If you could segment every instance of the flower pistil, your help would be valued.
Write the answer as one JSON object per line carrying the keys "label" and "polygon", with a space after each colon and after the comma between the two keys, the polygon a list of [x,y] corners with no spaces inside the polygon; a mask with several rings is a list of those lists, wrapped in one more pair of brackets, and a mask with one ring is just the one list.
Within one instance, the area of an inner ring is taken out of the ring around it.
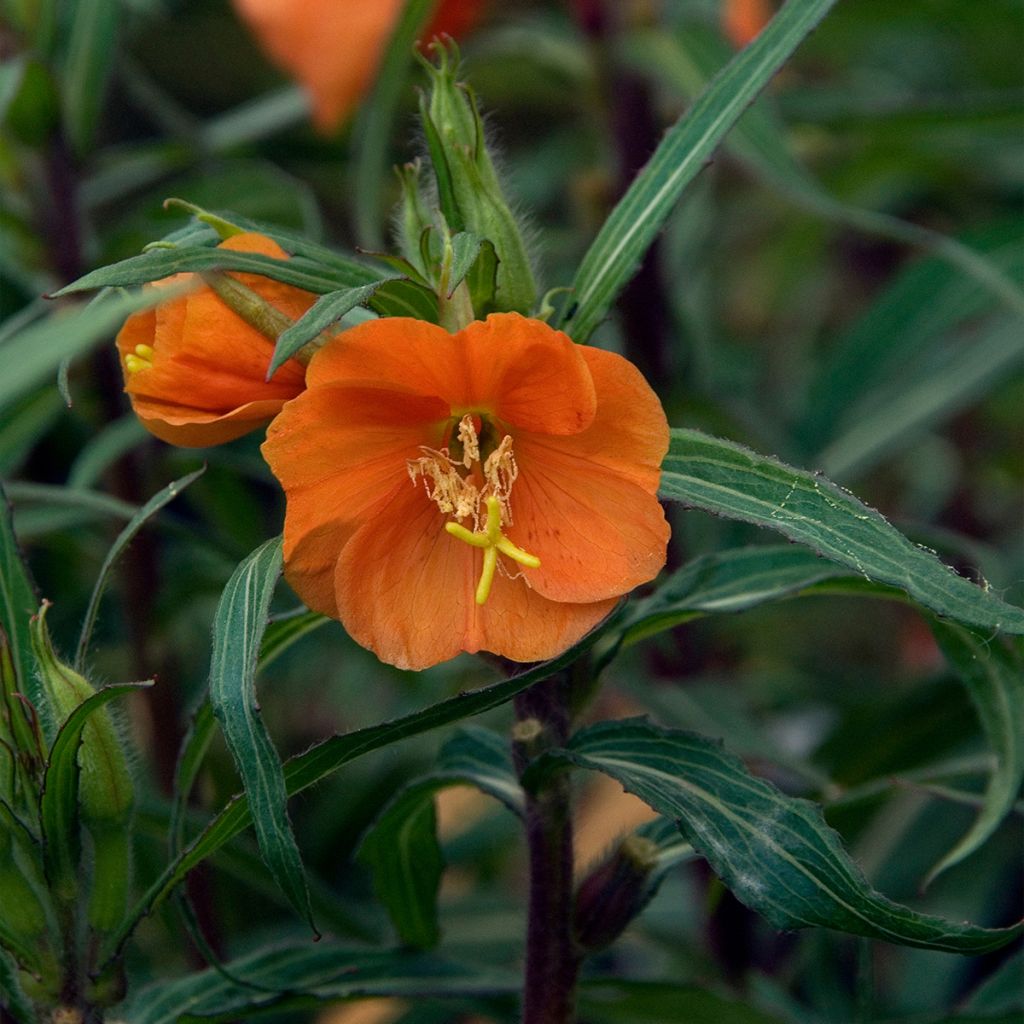
{"label": "flower pistil", "polygon": [[[484,551],[483,570],[474,596],[478,605],[484,604],[489,596],[495,572],[499,565],[499,552],[527,568],[538,568],[541,560],[517,546],[502,533],[502,526],[512,525],[510,499],[513,485],[519,473],[512,448],[512,437],[508,434],[482,458],[480,432],[486,437],[491,431],[489,424],[482,420],[479,433],[473,414],[465,414],[460,419],[454,446],[461,459],[455,459],[447,447],[438,450],[421,446],[422,457],[407,462],[408,473],[414,484],[422,477],[426,494],[443,513],[455,517],[444,525],[448,534]],[[472,519],[472,531],[461,524],[462,519]]]}

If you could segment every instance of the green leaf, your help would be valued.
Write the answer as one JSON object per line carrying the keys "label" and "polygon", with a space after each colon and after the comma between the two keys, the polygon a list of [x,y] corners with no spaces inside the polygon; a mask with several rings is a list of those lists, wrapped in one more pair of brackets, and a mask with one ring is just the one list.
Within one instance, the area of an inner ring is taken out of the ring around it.
{"label": "green leaf", "polygon": [[40,801],[40,808],[47,879],[66,898],[77,877],[79,853],[78,811],[79,751],[83,730],[91,714],[115,698],[151,686],[152,682],[109,685],[99,689],[76,707],[60,727],[49,752]]}
{"label": "green leaf", "polygon": [[1021,984],[1021,980],[1024,976],[1024,950],[1020,950],[1009,958],[970,995],[963,1008],[967,1012],[978,1015],[1017,1012],[1024,1010],[1024,988]]}
{"label": "green leaf", "polygon": [[268,380],[284,362],[324,331],[336,324],[355,307],[366,305],[381,285],[375,283],[355,288],[348,288],[330,292],[324,295],[298,320],[278,337],[267,375]]}
{"label": "green leaf", "polygon": [[65,123],[76,154],[84,155],[91,149],[97,120],[102,108],[106,82],[113,65],[113,58],[118,52],[116,39],[120,15],[120,0],[80,0],[71,8],[72,16],[66,57],[64,61],[62,80],[62,95]]}
{"label": "green leaf", "polygon": [[267,625],[269,606],[282,567],[282,541],[276,538],[260,546],[239,565],[225,586],[214,621],[210,679],[210,701],[248,796],[260,852],[270,872],[296,909],[316,932],[299,850],[287,814],[287,793],[279,756],[261,719],[255,693],[255,676],[260,644]]}
{"label": "green leaf", "polygon": [[481,253],[482,241],[479,237],[471,232],[464,231],[454,235],[451,239],[452,256],[450,274],[448,282],[448,297],[450,298],[456,289],[467,276],[475,264]]}
{"label": "green leaf", "polygon": [[31,1003],[22,990],[18,978],[17,966],[4,949],[0,948],[0,1004],[11,1016],[14,1024],[33,1024],[38,1019]]}
{"label": "green leaf", "polygon": [[389,145],[400,103],[406,89],[414,46],[426,27],[439,0],[409,0],[404,5],[393,27],[370,93],[360,104],[354,129],[355,151],[354,209],[357,237],[363,247],[378,249],[384,245],[381,224],[385,215],[382,199],[383,184],[387,179]]}
{"label": "green leaf", "polygon": [[925,365],[907,368],[877,387],[870,397],[870,407],[857,410],[847,421],[848,427],[816,456],[827,473],[844,477],[863,474],[892,452],[918,439],[925,430],[947,421],[954,415],[979,399],[1024,366],[1024,319],[1012,318],[995,318],[972,333],[977,336],[967,340],[957,334],[941,345],[934,345]]}
{"label": "green leaf", "polygon": [[258,669],[264,669],[293,644],[304,636],[331,621],[326,616],[302,608],[293,613],[272,618],[264,634],[261,646]]}
{"label": "green leaf", "polygon": [[[729,151],[767,186],[809,212],[854,229],[916,247],[938,258],[979,284],[1010,309],[1024,313],[1024,294],[1002,267],[970,246],[936,231],[881,212],[846,203],[830,194],[790,152],[783,124],[776,117],[766,98],[760,99],[741,117],[725,143]],[[654,74],[689,99],[700,94],[716,71],[730,59],[733,53],[723,38],[708,27],[691,23],[674,35],[658,30],[641,30],[627,36],[623,47],[627,61],[641,74]]]}
{"label": "green leaf", "polygon": [[722,516],[774,530],[855,571],[864,578],[898,587],[920,604],[937,613],[982,628],[1024,633],[1024,610],[1006,603],[993,593],[968,581],[943,564],[934,554],[912,543],[876,512],[824,477],[798,470],[739,445],[692,430],[674,429],[662,470],[660,497]]}
{"label": "green leaf", "polygon": [[697,735],[658,727],[642,719],[597,724],[576,734],[567,749],[538,760],[523,782],[530,786],[546,762],[561,759],[611,776],[661,814],[678,821],[681,831],[739,899],[781,929],[820,926],[903,945],[972,955],[997,949],[1021,932],[1022,928],[988,929],[924,915],[891,901],[872,889],[842,846],[837,834],[827,826],[816,803],[786,796],[770,784],[749,774],[741,762],[716,744]]}
{"label": "green leaf", "polygon": [[932,622],[932,630],[946,658],[962,679],[974,703],[993,755],[993,765],[982,808],[970,829],[959,841],[930,871],[924,884],[928,885],[942,872],[977,850],[996,829],[1012,808],[1024,778],[1024,655],[1019,644],[1002,643],[999,638],[987,637],[951,623]]}
{"label": "green leaf", "polygon": [[98,482],[109,467],[127,453],[152,437],[132,411],[110,423],[91,437],[80,450],[70,468],[67,485],[69,489],[88,489]]}
{"label": "green leaf", "polygon": [[564,318],[561,327],[577,340],[585,342],[630,278],[685,188],[701,170],[713,152],[750,103],[831,8],[835,0],[789,0],[760,35],[722,70],[688,111],[665,136],[652,157],[609,216],[582,261],[574,282],[576,301]]}
{"label": "green leaf", "polygon": [[39,609],[40,601],[28,569],[20,550],[13,526],[12,513],[4,488],[0,485],[0,624],[7,633],[20,691],[37,707],[42,695],[31,645],[29,622]]}
{"label": "green leaf", "polygon": [[119,534],[106,556],[96,579],[82,624],[74,665],[77,671],[81,672],[83,667],[100,603],[113,566],[119,556],[146,522],[205,472],[205,466],[173,482],[155,495],[139,509]]}
{"label": "green leaf", "polygon": [[29,394],[5,415],[0,425],[0,479],[11,476],[17,471],[46,432],[52,427],[63,411],[63,404],[59,395],[51,389],[47,388]]}
{"label": "green leaf", "polygon": [[[796,430],[806,452],[828,451],[832,466],[851,471],[869,466],[874,446],[866,444],[863,436],[855,451],[852,444],[865,420],[879,420],[878,429],[883,429],[889,417],[889,403],[900,401],[909,381],[916,392],[918,384],[954,361],[970,360],[978,342],[973,340],[977,323],[992,309],[991,297],[944,262],[934,258],[913,263],[899,275],[836,340],[808,395],[805,412]],[[968,238],[966,243],[1002,276],[1019,279],[1024,272],[1024,255],[1019,244],[1019,227],[1015,220],[994,226]],[[935,366],[936,346],[947,359]],[[986,340],[993,331],[988,326],[981,336]]]}
{"label": "green leaf", "polygon": [[[740,548],[699,556],[672,574],[647,597],[631,602],[623,620],[623,642],[628,645],[646,637],[707,614],[733,613],[800,594],[820,582],[863,578],[851,576],[848,570],[803,548],[792,545],[767,545]],[[879,587],[878,593],[889,594],[886,589]]]}
{"label": "green leaf", "polygon": [[779,1024],[779,1018],[767,1015],[764,1011],[695,986],[666,981],[622,979],[618,980],[596,978],[582,980],[579,999],[580,1016],[590,1024],[650,1024],[655,1021],[685,1021],[689,1024]]}
{"label": "green leaf", "polygon": [[396,952],[368,952],[364,949],[350,949],[325,941],[314,946],[310,944],[270,947],[237,959],[227,965],[233,975],[260,986],[234,984],[212,969],[150,985],[134,994],[121,1015],[134,1024],[176,1024],[180,1021],[249,1019],[258,1013],[310,1006],[322,1001],[388,996],[414,998],[512,994],[518,989],[519,979],[509,972],[462,966],[432,955]]}
{"label": "green leaf", "polygon": [[435,792],[451,785],[473,785],[521,815],[525,800],[513,767],[509,746],[503,738],[487,729],[468,727],[460,730],[442,747],[437,770],[405,787],[387,806],[363,838],[358,857],[372,870],[374,891],[387,909],[403,943],[425,949],[436,945],[439,938],[436,904],[444,862],[436,835]]}
{"label": "green leaf", "polygon": [[371,308],[384,316],[401,316],[410,317],[432,323],[437,323],[438,311],[437,296],[431,289],[407,279],[393,278],[385,281],[376,291],[370,302]]}
{"label": "green leaf", "polygon": [[85,306],[61,311],[43,321],[34,323],[5,343],[2,350],[4,371],[0,378],[0,413],[5,414],[14,402],[55,374],[62,361],[84,352],[100,341],[113,335],[128,316],[179,295],[178,289],[162,289],[123,295],[103,294]]}
{"label": "green leaf", "polygon": [[[285,783],[290,797],[316,784],[346,764],[371,751],[491,709],[507,702],[518,693],[568,666],[616,625],[618,615],[614,612],[573,647],[556,658],[480,689],[464,692],[421,710],[384,723],[329,738],[290,760],[285,764]],[[247,798],[241,794],[213,819],[204,831],[152,884],[117,933],[109,937],[106,949],[107,956],[115,955],[141,918],[159,905],[191,869],[253,823],[253,814]]]}

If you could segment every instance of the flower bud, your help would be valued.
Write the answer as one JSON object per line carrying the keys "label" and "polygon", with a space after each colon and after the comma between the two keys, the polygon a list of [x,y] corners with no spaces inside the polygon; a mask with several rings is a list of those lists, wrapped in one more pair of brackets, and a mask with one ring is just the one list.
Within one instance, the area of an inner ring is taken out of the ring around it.
{"label": "flower bud", "polygon": [[[437,64],[426,64],[430,78],[429,94],[421,99],[421,115],[437,182],[442,212],[452,233],[467,230],[493,243],[498,259],[495,310],[531,311],[536,299],[536,286],[522,235],[502,191],[495,168],[486,144],[484,129],[473,92],[466,84],[457,81],[458,52],[452,43],[447,47],[436,44]],[[476,310],[478,316],[487,311]]]}
{"label": "flower bud", "polygon": [[396,232],[399,248],[404,258],[422,275],[428,276],[428,267],[423,257],[422,246],[425,234],[434,227],[421,190],[421,161],[417,160],[395,168],[402,190],[402,197],[396,220]]}
{"label": "flower bud", "polygon": [[[83,729],[79,755],[79,814],[82,825],[88,830],[93,841],[93,867],[89,919],[95,928],[108,931],[119,924],[126,903],[130,872],[130,838],[129,827],[134,791],[126,754],[108,709],[101,707],[92,712]],[[32,642],[45,692],[50,701],[52,714],[57,723],[63,723],[71,713],[96,691],[87,680],[56,657],[45,621],[47,606],[45,602],[31,625]]]}
{"label": "flower bud", "polygon": [[653,895],[656,887],[651,883],[652,872],[657,862],[658,848],[651,840],[631,834],[621,841],[616,849],[592,870],[578,887],[575,904],[574,930],[577,943],[586,953],[599,951],[612,944],[633,919],[641,912]]}

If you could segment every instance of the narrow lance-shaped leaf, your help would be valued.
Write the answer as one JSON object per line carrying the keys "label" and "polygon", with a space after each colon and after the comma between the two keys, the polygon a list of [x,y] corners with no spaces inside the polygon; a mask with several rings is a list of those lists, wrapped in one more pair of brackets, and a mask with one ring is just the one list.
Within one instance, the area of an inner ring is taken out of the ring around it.
{"label": "narrow lance-shaped leaf", "polygon": [[307,944],[265,948],[232,961],[226,966],[245,983],[237,984],[210,970],[147,986],[133,995],[123,1016],[134,1024],[174,1024],[183,1019],[248,1020],[271,1009],[306,1008],[311,1000],[338,1000],[378,996],[452,998],[461,995],[513,995],[519,984],[514,973],[487,968],[466,967],[435,956],[400,952],[368,952],[364,949],[349,949],[327,941],[314,946]]}
{"label": "narrow lance-shaped leaf", "polygon": [[30,637],[29,621],[39,606],[39,600],[27,568],[19,549],[13,526],[11,509],[4,490],[0,485],[0,623],[7,633],[19,688],[35,704],[40,695]]}
{"label": "narrow lance-shaped leaf", "polygon": [[[371,751],[491,709],[507,702],[518,693],[568,666],[617,624],[618,614],[613,614],[563,654],[519,674],[476,690],[466,691],[426,708],[394,720],[331,738],[290,759],[285,766],[285,783],[290,797],[314,785],[344,765]],[[115,956],[140,919],[160,904],[191,869],[253,823],[253,813],[247,796],[240,795],[212,820],[202,834],[153,883],[118,932],[109,938],[105,950],[107,956]]]}
{"label": "narrow lance-shaped leaf", "polygon": [[71,20],[67,52],[63,69],[62,97],[66,124],[74,147],[80,155],[87,153],[91,146],[104,95],[106,82],[112,67],[112,56],[118,53],[116,38],[121,7],[119,0],[79,0],[70,10]]}
{"label": "narrow lance-shaped leaf", "polygon": [[436,833],[435,792],[451,785],[471,784],[521,815],[524,798],[512,765],[509,746],[503,738],[483,728],[468,727],[460,730],[442,747],[437,770],[405,787],[385,808],[363,839],[358,857],[372,870],[375,893],[387,909],[403,943],[420,948],[431,948],[439,939],[436,902],[444,863]]}
{"label": "narrow lance-shaped leaf", "polygon": [[798,470],[736,444],[692,430],[672,429],[669,451],[663,463],[660,496],[715,514],[772,529],[855,571],[866,579],[897,586],[920,604],[936,613],[982,628],[1024,634],[1024,609],[1008,604],[991,591],[975,585],[945,566],[934,554],[912,543],[874,510],[822,476]]}
{"label": "narrow lance-shaped leaf", "polygon": [[325,330],[332,327],[354,308],[364,305],[369,301],[380,286],[377,282],[355,288],[348,288],[330,292],[322,296],[302,317],[279,335],[267,373],[268,380],[283,363]]}
{"label": "narrow lance-shaped leaf", "polygon": [[762,89],[831,8],[835,0],[788,0],[764,31],[717,75],[702,95],[668,133],[602,227],[582,261],[574,282],[576,298],[561,326],[578,341],[585,341],[633,274],[642,257],[664,223],[686,185],[699,173],[719,143]]}
{"label": "narrow lance-shaped leaf", "polygon": [[972,699],[992,751],[994,763],[981,810],[970,829],[959,841],[930,871],[925,881],[926,886],[941,873],[977,850],[994,831],[1011,809],[1024,779],[1024,657],[1020,642],[1004,644],[999,638],[985,637],[952,623],[932,622],[932,630],[946,658],[963,680]]}
{"label": "narrow lance-shaped leaf", "polygon": [[118,557],[148,520],[205,472],[205,466],[173,482],[155,495],[137,512],[119,534],[104,560],[97,577],[83,621],[75,661],[75,669],[81,672],[88,649],[100,602],[112,568]]}
{"label": "narrow lance-shaped leaf", "polygon": [[[542,773],[548,765],[561,759],[611,776],[660,813],[677,821],[683,834],[742,902],[766,917],[776,928],[825,927],[903,945],[975,955],[1001,947],[1021,932],[1021,927],[989,929],[921,914],[892,901],[871,888],[833,830],[827,826],[816,803],[787,796],[768,783],[749,774],[741,762],[717,744],[694,734],[662,728],[642,719],[602,723],[577,733],[567,749],[544,756],[531,771]],[[529,774],[523,781],[528,787],[533,780]]]}
{"label": "narrow lance-shaped leaf", "polygon": [[261,640],[267,625],[269,606],[282,565],[281,538],[275,538],[255,550],[234,572],[223,592],[214,622],[210,678],[210,701],[248,795],[259,848],[267,867],[294,907],[315,929],[299,850],[287,814],[287,791],[279,757],[259,714],[254,680]]}

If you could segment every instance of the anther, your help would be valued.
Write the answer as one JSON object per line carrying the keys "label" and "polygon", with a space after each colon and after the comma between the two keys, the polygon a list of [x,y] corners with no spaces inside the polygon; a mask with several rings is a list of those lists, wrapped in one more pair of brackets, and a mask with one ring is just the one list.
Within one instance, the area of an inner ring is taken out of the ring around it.
{"label": "anther", "polygon": [[134,352],[126,354],[124,360],[126,368],[130,374],[143,369],[151,368],[153,364],[154,350],[150,345],[140,344],[135,346]]}

